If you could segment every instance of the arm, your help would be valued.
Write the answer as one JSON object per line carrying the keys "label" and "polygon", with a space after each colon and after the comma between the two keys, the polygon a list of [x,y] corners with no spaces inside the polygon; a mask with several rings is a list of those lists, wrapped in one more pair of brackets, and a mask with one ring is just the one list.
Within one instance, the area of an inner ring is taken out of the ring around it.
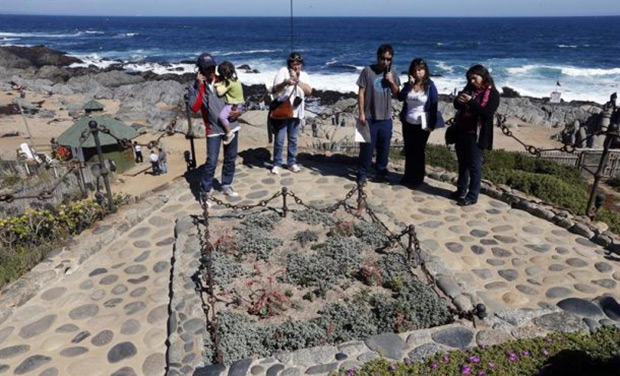
{"label": "arm", "polygon": [[190,91],[189,100],[189,105],[190,109],[194,114],[200,111],[202,105],[205,98],[205,85],[203,81],[197,81],[196,85],[193,85]]}
{"label": "arm", "polygon": [[366,122],[365,113],[365,91],[366,89],[362,87],[359,87],[358,96],[359,117],[359,121]]}
{"label": "arm", "polygon": [[480,103],[474,100],[469,101],[467,104],[469,107],[470,111],[482,116],[487,117],[492,116],[496,111],[499,106],[499,94],[496,89],[492,89],[489,96],[488,102],[485,107],[481,107]]}
{"label": "arm", "polygon": [[434,129],[437,123],[438,113],[438,104],[439,100],[438,93],[437,89],[432,80],[429,89],[429,106],[428,110],[429,116],[429,127],[432,131]]}
{"label": "arm", "polygon": [[214,88],[215,86],[217,96],[220,97],[224,96],[228,91],[229,90],[229,86],[227,86],[223,83],[225,82],[218,82],[214,84]]}
{"label": "arm", "polygon": [[385,78],[388,83],[393,97],[398,97],[400,90],[395,78],[394,77],[394,73],[390,71],[390,72],[387,73]]}
{"label": "arm", "polygon": [[301,88],[305,95],[308,96],[311,94],[312,90],[311,86],[301,81],[298,81],[298,87]]}
{"label": "arm", "polygon": [[398,94],[397,99],[402,102],[402,101],[406,100],[407,97],[412,88],[410,82],[406,82],[403,86],[403,87]]}

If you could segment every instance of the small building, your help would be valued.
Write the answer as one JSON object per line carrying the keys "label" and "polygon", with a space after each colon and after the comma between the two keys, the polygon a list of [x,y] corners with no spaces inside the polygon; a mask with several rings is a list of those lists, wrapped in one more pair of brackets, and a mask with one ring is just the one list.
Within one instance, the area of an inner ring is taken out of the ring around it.
{"label": "small building", "polygon": [[[93,116],[97,112],[102,111],[103,107],[99,102],[93,101],[88,102],[90,110],[85,107],[85,110],[89,115],[80,118],[77,122],[64,132],[57,139],[58,145],[70,147],[74,158],[78,158],[85,163],[99,163],[95,142],[93,136],[89,134],[85,141],[80,145],[80,139],[83,132],[89,129],[88,123],[93,120],[97,122],[99,126],[104,126],[115,136],[119,139],[127,139],[131,140],[137,137],[138,133],[134,129],[115,119],[108,115]],[[134,166],[135,162],[132,148],[125,149],[118,143],[117,139],[108,134],[99,131],[99,137],[105,159],[113,161],[116,166],[118,172],[123,172]],[[98,108],[94,110],[91,108]]]}

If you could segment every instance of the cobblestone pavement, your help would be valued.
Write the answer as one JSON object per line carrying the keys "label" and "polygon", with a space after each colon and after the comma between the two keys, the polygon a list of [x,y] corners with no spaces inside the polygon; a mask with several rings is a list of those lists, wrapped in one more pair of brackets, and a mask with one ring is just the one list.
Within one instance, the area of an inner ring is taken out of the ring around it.
{"label": "cobblestone pavement", "polygon": [[[176,219],[200,212],[200,208],[186,183],[175,185],[178,196],[110,245],[83,263],[79,268],[52,284],[0,322],[0,375],[156,375],[164,373],[169,299],[170,268]],[[367,189],[369,200],[382,218],[401,225],[415,224],[425,253],[443,264],[441,275],[453,281],[443,286],[444,291],[454,285],[471,293],[472,300],[485,302],[494,311],[516,308],[538,308],[551,306],[568,297],[591,299],[604,294],[619,296],[620,264],[617,258],[607,255],[602,248],[579,236],[520,210],[512,209],[504,203],[482,195],[476,206],[460,207],[446,197],[455,187],[429,179],[421,189],[413,190],[397,185],[370,183]],[[238,203],[255,203],[286,186],[307,202],[333,203],[354,186],[350,169],[341,165],[305,166],[298,175],[285,171],[276,177],[264,168],[239,166],[234,186],[241,196],[227,201]],[[214,213],[222,212],[222,208],[214,207]]]}

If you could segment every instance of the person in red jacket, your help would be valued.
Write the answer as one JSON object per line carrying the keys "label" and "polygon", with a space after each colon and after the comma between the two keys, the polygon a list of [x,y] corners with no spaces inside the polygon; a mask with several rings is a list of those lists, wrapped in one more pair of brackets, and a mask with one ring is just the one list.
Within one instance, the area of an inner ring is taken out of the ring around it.
{"label": "person in red jacket", "polygon": [[[190,88],[189,105],[193,113],[201,112],[205,127],[207,147],[207,160],[204,166],[200,186],[201,198],[205,200],[207,205],[211,206],[210,200],[216,166],[221,145],[226,132],[218,116],[226,104],[223,98],[217,96],[214,85],[219,79],[215,72],[217,64],[210,54],[202,53],[197,60],[198,71],[194,85]],[[230,197],[236,197],[240,195],[232,188],[234,177],[239,138],[238,133],[240,127],[236,117],[240,116],[238,111],[231,111],[229,117],[231,132],[237,133],[230,143],[223,146],[224,159],[220,183],[223,194]]]}

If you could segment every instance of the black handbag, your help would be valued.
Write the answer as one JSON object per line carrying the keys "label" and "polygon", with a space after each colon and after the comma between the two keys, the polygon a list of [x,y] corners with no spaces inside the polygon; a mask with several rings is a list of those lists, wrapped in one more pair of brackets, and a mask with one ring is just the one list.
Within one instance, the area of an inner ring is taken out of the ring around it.
{"label": "black handbag", "polygon": [[456,143],[458,137],[458,133],[456,124],[455,124],[447,128],[446,127],[445,138],[446,145],[451,145]]}

